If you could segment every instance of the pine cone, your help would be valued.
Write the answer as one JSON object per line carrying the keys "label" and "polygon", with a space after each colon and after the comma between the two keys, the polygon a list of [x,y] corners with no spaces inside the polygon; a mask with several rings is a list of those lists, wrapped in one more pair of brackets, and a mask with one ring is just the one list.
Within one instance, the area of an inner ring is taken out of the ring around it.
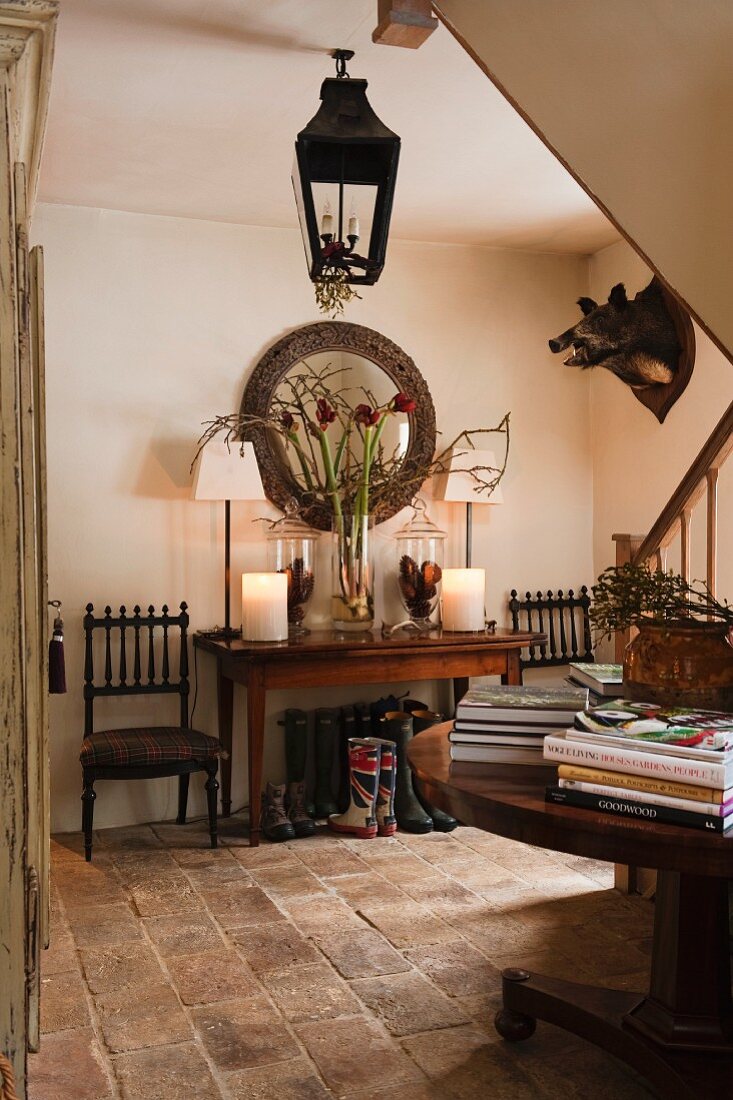
{"label": "pine cone", "polygon": [[408,555],[402,555],[399,566],[399,584],[405,605],[411,617],[415,619],[421,619],[428,618],[433,609],[433,604],[437,594],[437,586],[442,576],[442,571],[436,562],[424,561],[419,569],[415,561]]}
{"label": "pine cone", "polygon": [[305,606],[313,593],[314,585],[314,573],[310,570],[306,570],[302,558],[295,558],[285,569],[279,571],[287,574],[287,599],[288,619],[290,623],[300,624],[305,616]]}

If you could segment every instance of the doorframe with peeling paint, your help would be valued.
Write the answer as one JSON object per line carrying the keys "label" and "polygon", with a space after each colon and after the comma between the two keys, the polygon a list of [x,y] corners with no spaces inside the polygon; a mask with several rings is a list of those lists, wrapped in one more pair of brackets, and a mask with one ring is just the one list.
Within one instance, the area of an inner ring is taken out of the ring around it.
{"label": "doorframe with peeling paint", "polygon": [[0,0],[0,563],[0,841],[0,1050],[14,1061],[18,1096],[25,1097],[26,1051],[38,1044],[39,982],[39,951],[48,938],[48,874],[49,812],[47,718],[46,537],[42,255],[39,249],[28,250],[28,232],[34,204],[47,110],[58,5],[54,0]]}

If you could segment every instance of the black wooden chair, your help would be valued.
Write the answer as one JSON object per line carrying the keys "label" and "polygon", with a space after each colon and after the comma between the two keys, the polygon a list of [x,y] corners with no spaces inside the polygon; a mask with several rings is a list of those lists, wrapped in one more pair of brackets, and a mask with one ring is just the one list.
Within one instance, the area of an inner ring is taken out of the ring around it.
{"label": "black wooden chair", "polygon": [[[143,616],[138,605],[134,607],[132,617],[128,617],[123,605],[117,618],[107,605],[103,618],[95,618],[93,604],[87,604],[83,622],[86,640],[84,677],[85,733],[80,755],[83,773],[82,824],[86,860],[91,861],[94,802],[96,798],[94,783],[100,779],[142,779],[179,776],[178,824],[185,824],[190,773],[203,770],[207,772],[206,788],[211,846],[217,848],[217,773],[221,746],[219,740],[189,728],[188,705],[189,686],[187,632],[189,621],[186,602],[182,602],[179,616],[170,616],[166,604],[156,617],[152,604]],[[180,697],[180,725],[116,729],[93,732],[93,704],[96,697],[174,694]],[[93,634],[95,630],[104,631],[104,685],[94,684]],[[171,683],[168,637],[169,630],[180,629],[179,677]],[[112,683],[112,632],[119,632],[119,683]],[[155,630],[163,630],[160,680],[156,683]],[[126,636],[132,633],[132,680],[128,678]],[[142,673],[141,647],[146,649],[146,677]]]}
{"label": "black wooden chair", "polygon": [[573,589],[569,589],[566,596],[560,589],[555,596],[551,590],[544,594],[539,590],[534,597],[528,590],[524,600],[519,600],[517,589],[512,589],[509,605],[513,630],[525,629],[548,634],[548,642],[539,646],[529,646],[526,657],[523,650],[520,660],[522,671],[526,669],[562,666],[574,662],[594,663],[589,614],[591,602],[587,587],[583,585],[576,596]]}

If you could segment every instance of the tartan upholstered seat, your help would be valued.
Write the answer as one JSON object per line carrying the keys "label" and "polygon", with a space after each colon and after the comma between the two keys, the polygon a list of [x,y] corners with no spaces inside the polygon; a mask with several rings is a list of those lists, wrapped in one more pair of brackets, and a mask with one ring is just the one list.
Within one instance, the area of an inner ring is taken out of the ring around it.
{"label": "tartan upholstered seat", "polygon": [[185,760],[202,760],[216,758],[222,750],[219,741],[201,732],[181,727],[142,727],[135,728],[94,732],[84,738],[80,755],[82,766],[145,766]]}

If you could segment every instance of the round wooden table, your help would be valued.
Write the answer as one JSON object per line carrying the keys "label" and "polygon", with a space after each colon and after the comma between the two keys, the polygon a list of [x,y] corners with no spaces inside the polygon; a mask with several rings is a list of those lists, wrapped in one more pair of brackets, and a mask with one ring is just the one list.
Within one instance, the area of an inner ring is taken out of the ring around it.
{"label": "round wooden table", "polygon": [[585,986],[532,974],[518,966],[503,972],[503,1010],[496,1015],[496,1030],[510,1042],[531,1036],[538,1018],[554,1023],[600,1046],[644,1075],[664,1099],[698,1100],[733,1096],[733,1003],[731,985],[728,879],[733,879],[733,829],[728,836],[612,816],[544,802],[545,786],[555,778],[552,769],[538,767],[451,763],[448,738],[449,722],[415,736],[408,749],[410,763],[428,800],[463,823],[533,845],[602,860],[658,869],[650,988],[646,995]]}

